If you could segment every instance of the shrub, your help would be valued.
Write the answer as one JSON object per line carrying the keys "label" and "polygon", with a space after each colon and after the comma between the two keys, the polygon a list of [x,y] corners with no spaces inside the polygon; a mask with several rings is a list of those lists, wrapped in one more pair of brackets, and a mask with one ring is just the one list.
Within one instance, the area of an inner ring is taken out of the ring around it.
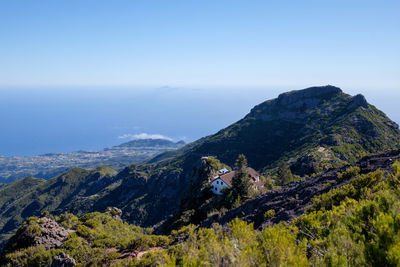
{"label": "shrub", "polygon": [[348,180],[355,177],[360,174],[360,168],[357,166],[347,168],[344,172],[338,174],[338,178],[342,180]]}
{"label": "shrub", "polygon": [[51,261],[53,257],[58,254],[58,250],[49,250],[44,247],[40,245],[38,246],[34,246],[11,253],[5,255],[5,266],[29,266],[36,267],[47,266]]}
{"label": "shrub", "polygon": [[276,210],[272,209],[264,213],[264,219],[271,219],[275,217],[275,211]]}

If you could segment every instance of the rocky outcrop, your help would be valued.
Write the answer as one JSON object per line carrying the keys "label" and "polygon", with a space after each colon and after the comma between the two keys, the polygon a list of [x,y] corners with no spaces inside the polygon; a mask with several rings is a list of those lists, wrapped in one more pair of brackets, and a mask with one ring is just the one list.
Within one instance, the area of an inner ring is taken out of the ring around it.
{"label": "rocky outcrop", "polygon": [[72,258],[67,254],[63,252],[59,252],[61,253],[57,256],[54,256],[52,262],[46,267],[75,267],[76,265],[75,260]]}
{"label": "rocky outcrop", "polygon": [[121,221],[122,211],[121,209],[114,207],[108,207],[106,210],[106,214],[113,218],[114,219],[115,219],[119,221]]}
{"label": "rocky outcrop", "polygon": [[283,93],[278,96],[277,103],[282,106],[293,108],[300,108],[305,103],[309,109],[313,107],[320,101],[317,101],[319,98],[335,94],[341,93],[343,91],[339,88],[331,85],[326,85],[328,86],[313,87],[302,90],[296,90],[285,93]]}
{"label": "rocky outcrop", "polygon": [[302,177],[303,177],[309,174],[321,173],[327,166],[331,166],[340,163],[340,159],[337,159],[335,155],[332,150],[321,146],[317,148],[309,153],[296,159],[294,159],[289,163],[291,167],[291,171]]}
{"label": "rocky outcrop", "polygon": [[[293,121],[307,119],[311,114],[304,111],[311,110],[319,106],[324,99],[332,98],[334,96],[343,92],[340,88],[328,85],[329,86],[313,87],[301,90],[296,90],[281,94],[275,99],[267,101],[258,105],[252,109],[249,115],[265,121],[282,120]],[[300,123],[305,123],[305,121],[296,121]],[[347,101],[349,101],[351,97],[347,97]]]}
{"label": "rocky outcrop", "polygon": [[361,107],[368,108],[368,103],[364,96],[362,94],[358,94],[352,98],[352,101],[348,108],[349,110],[354,109],[358,107]]}
{"label": "rocky outcrop", "polygon": [[[223,217],[214,216],[209,218],[200,225],[204,227],[209,227],[215,222],[222,224],[226,224],[235,218],[239,218],[248,222],[253,222],[255,227],[260,229],[270,225],[284,221],[289,221],[303,214],[307,208],[311,205],[313,197],[327,192],[332,188],[341,186],[348,183],[349,181],[337,179],[338,173],[345,171],[350,165],[339,168],[333,169],[312,178],[302,181],[293,182],[279,189],[260,196],[245,203],[241,206],[228,212]],[[360,167],[362,173],[368,173],[380,169],[386,172],[391,172],[393,164],[396,160],[400,162],[400,150],[394,150],[386,153],[364,157],[353,165]],[[268,210],[274,210],[276,215],[272,218],[265,218],[264,215]]]}
{"label": "rocky outcrop", "polygon": [[33,238],[33,245],[42,245],[48,249],[61,247],[69,234],[73,232],[73,230],[66,229],[59,224],[55,221],[47,217],[43,217],[38,219],[38,224],[41,229],[41,233]]}
{"label": "rocky outcrop", "polygon": [[66,240],[69,234],[75,231],[69,229],[65,229],[64,227],[54,220],[46,217],[36,219],[32,218],[18,230],[16,234],[8,243],[5,247],[5,250],[8,250],[9,248],[14,249],[25,248],[31,246],[36,246],[40,245],[45,247],[47,249],[60,248]]}

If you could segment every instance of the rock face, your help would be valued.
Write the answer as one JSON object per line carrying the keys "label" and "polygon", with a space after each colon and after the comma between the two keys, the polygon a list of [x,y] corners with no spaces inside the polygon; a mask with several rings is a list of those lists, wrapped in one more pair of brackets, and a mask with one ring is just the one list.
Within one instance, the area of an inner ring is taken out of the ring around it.
{"label": "rock face", "polygon": [[60,248],[66,240],[69,234],[75,231],[66,229],[58,223],[52,219],[45,217],[36,219],[36,221],[32,220],[31,219],[30,223],[25,225],[20,228],[15,236],[9,242],[5,248],[6,251],[9,247],[16,248],[25,248],[25,247],[41,245],[48,249],[56,248]]}
{"label": "rock face", "polygon": [[46,217],[37,219],[40,227],[41,227],[41,231],[40,235],[33,237],[33,245],[42,245],[48,249],[61,247],[69,234],[73,232],[73,230],[69,230],[64,228],[60,224],[53,220]]}
{"label": "rock face", "polygon": [[53,258],[52,262],[47,266],[49,267],[75,267],[76,265],[75,260],[72,258],[67,254],[63,252],[59,252],[61,253],[57,256],[53,257]]}
{"label": "rock face", "polygon": [[121,221],[122,211],[121,209],[114,207],[108,207],[106,210],[106,214],[107,214],[114,219]]}
{"label": "rock face", "polygon": [[354,109],[358,107],[361,107],[368,108],[368,103],[364,96],[360,94],[357,95],[353,97],[351,105],[349,107],[350,109]]}
{"label": "rock face", "polygon": [[343,94],[342,89],[332,86],[323,86],[321,87],[313,87],[302,90],[297,90],[281,94],[277,98],[260,104],[253,108],[248,116],[253,116],[258,119],[266,121],[281,120],[279,119],[292,121],[308,118],[311,114],[304,111],[311,110],[319,106],[324,100],[332,98],[335,96]]}
{"label": "rock face", "polygon": [[[214,216],[209,218],[203,222],[201,226],[206,227],[210,227],[212,223],[217,222],[221,224],[225,224],[236,218],[239,218],[248,222],[254,222],[255,228],[261,229],[267,226],[284,221],[288,221],[303,214],[312,202],[313,197],[327,192],[331,189],[348,183],[348,180],[339,180],[337,177],[338,173],[345,171],[349,166],[343,166],[343,167],[327,171],[327,172],[304,181],[293,182],[279,189],[260,196],[245,203],[241,206],[228,212],[223,217]],[[362,173],[368,173],[380,169],[386,172],[391,172],[393,164],[396,160],[400,162],[400,149],[386,153],[365,157],[352,165],[360,167]],[[270,210],[274,210],[276,215],[272,218],[265,218],[264,213]]]}

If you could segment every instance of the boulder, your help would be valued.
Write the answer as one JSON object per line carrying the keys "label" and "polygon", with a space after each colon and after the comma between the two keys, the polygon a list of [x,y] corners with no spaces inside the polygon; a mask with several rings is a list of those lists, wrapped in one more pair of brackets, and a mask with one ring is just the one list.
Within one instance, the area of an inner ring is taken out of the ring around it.
{"label": "boulder", "polygon": [[52,262],[47,266],[50,267],[75,267],[76,265],[75,260],[72,258],[67,254],[63,252],[59,252],[61,253],[57,256],[54,256]]}
{"label": "boulder", "polygon": [[107,214],[114,219],[119,220],[121,220],[122,212],[122,210],[118,208],[114,207],[108,207],[106,210],[106,214]]}

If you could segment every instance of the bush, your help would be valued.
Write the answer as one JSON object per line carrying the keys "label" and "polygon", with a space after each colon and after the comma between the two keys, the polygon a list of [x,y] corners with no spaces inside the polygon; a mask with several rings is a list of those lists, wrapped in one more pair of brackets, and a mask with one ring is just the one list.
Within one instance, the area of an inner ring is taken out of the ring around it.
{"label": "bush", "polygon": [[272,209],[264,213],[264,219],[271,219],[275,217],[275,211],[276,210]]}
{"label": "bush", "polygon": [[29,266],[36,267],[47,266],[52,260],[53,256],[58,255],[58,250],[49,250],[44,247],[40,245],[38,246],[34,246],[11,253],[5,255],[5,262],[4,266],[10,267],[17,266]]}
{"label": "bush", "polygon": [[344,172],[338,174],[338,178],[342,180],[348,180],[357,176],[360,174],[360,168],[357,166],[347,168]]}

